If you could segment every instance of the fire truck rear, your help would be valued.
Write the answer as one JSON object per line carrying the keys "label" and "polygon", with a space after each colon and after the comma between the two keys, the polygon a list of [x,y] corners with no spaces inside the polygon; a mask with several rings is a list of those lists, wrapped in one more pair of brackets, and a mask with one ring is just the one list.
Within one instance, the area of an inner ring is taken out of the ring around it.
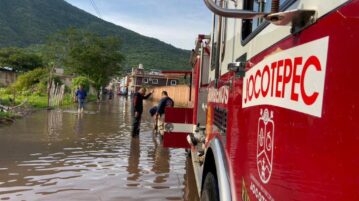
{"label": "fire truck rear", "polygon": [[334,0],[328,1],[305,0],[204,0],[206,5],[213,13],[213,33],[209,35],[198,35],[196,47],[192,53],[193,75],[193,98],[192,119],[186,123],[194,128],[187,138],[190,148],[200,200],[219,200],[223,201],[238,200],[246,201],[253,200],[267,201],[276,200],[311,200],[315,201],[330,200],[359,200],[359,94],[354,86],[358,86],[359,61],[357,51],[359,44],[359,0]]}

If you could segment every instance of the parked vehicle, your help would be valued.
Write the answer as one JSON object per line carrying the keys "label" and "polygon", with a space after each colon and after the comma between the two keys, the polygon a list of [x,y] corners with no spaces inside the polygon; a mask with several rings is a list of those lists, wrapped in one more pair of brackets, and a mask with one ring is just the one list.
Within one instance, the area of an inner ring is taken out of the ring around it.
{"label": "parked vehicle", "polygon": [[[172,112],[166,112],[167,145],[175,147],[187,147],[183,133],[190,132],[179,129],[191,127],[192,131],[188,136],[198,192],[202,200],[240,201],[261,200],[305,200],[316,201],[333,200],[338,201],[359,200],[359,146],[359,94],[355,89],[358,84],[359,62],[356,51],[359,46],[359,0],[333,0],[329,1],[309,0],[252,0],[220,1],[204,0],[206,4],[214,13],[212,36],[199,35],[195,51],[193,71],[194,88],[193,109],[180,121],[176,121]],[[175,139],[174,134],[180,136]]]}

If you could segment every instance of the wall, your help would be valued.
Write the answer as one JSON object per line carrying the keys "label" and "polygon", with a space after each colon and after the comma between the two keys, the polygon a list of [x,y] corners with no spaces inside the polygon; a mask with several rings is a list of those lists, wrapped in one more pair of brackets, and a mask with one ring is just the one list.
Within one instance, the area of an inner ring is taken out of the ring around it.
{"label": "wall", "polygon": [[175,86],[171,86],[155,87],[154,89],[154,93],[152,96],[152,100],[155,101],[159,101],[161,98],[161,92],[163,91],[167,91],[169,96],[170,97],[174,100],[176,108],[177,107],[191,107],[192,101],[189,100],[190,96],[190,87],[187,85],[179,85]]}
{"label": "wall", "polygon": [[16,73],[11,71],[0,71],[0,86],[7,86],[11,84],[16,81]]}

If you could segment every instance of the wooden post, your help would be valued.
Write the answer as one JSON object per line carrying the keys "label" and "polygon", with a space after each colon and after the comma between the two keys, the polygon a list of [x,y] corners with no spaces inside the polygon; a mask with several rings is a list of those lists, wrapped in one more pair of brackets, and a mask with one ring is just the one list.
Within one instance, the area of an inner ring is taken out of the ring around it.
{"label": "wooden post", "polygon": [[51,94],[52,82],[52,73],[55,67],[55,64],[54,64],[51,69],[49,74],[48,87],[47,96],[48,94],[48,110],[50,107],[50,99],[51,95],[50,92]]}

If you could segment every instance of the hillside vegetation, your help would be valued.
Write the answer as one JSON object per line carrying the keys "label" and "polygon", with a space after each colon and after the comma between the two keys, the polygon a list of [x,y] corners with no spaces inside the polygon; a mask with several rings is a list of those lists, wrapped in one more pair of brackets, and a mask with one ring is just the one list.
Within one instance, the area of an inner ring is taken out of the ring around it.
{"label": "hillside vegetation", "polygon": [[117,36],[121,38],[122,46],[121,52],[125,55],[125,67],[136,66],[140,63],[144,64],[145,68],[164,69],[189,69],[188,60],[190,52],[186,50],[179,49],[153,38],[146,37],[127,29],[102,20],[92,15],[69,4],[63,0],[0,0],[0,47],[10,47],[14,46],[21,47],[27,47],[33,45],[44,44],[49,36],[59,31],[67,29],[71,27],[79,28],[105,36]]}

